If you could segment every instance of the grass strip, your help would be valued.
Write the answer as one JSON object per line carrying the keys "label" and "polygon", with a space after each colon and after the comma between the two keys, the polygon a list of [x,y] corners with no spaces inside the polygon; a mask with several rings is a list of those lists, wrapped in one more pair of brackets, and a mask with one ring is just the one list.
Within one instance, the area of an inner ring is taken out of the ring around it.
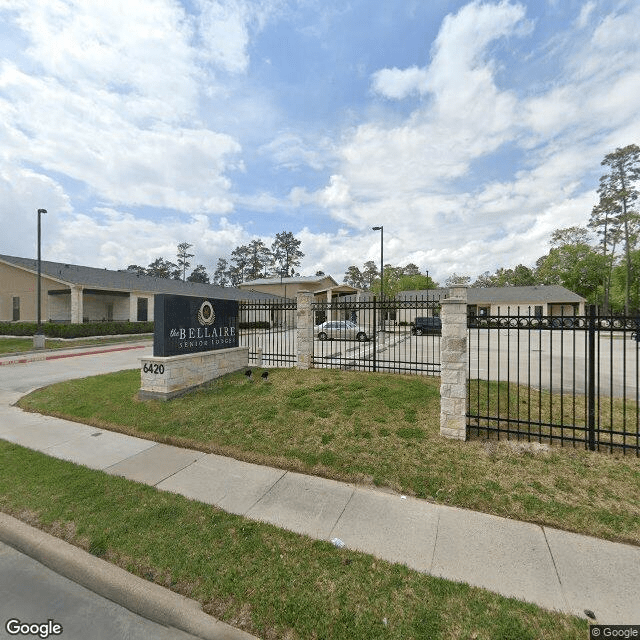
{"label": "grass strip", "polygon": [[[149,336],[139,335],[127,336],[109,338],[99,338],[69,339],[65,340],[50,338],[45,338],[45,349],[67,349],[76,347],[95,346],[99,346],[107,344],[130,342],[138,342],[142,340],[150,340]],[[33,338],[7,337],[0,337],[0,355],[4,355],[16,353],[24,353],[33,351]]]}
{"label": "grass strip", "polygon": [[587,622],[574,617],[549,611],[479,589],[414,572],[401,565],[393,565],[366,554],[354,552],[230,514],[183,497],[57,459],[0,440],[0,509],[85,549],[136,574],[201,602],[206,612],[266,639],[403,639],[445,639],[472,638],[476,640],[581,639],[587,636]]}
{"label": "grass strip", "polygon": [[640,458],[566,448],[534,449],[520,443],[473,440],[467,443],[449,440],[439,436],[439,378],[325,370],[271,369],[267,383],[260,379],[260,370],[255,370],[252,383],[241,372],[220,378],[208,387],[169,402],[140,402],[135,398],[140,385],[140,372],[136,370],[65,382],[35,392],[19,401],[22,408],[67,418],[161,442],[194,448],[256,463],[355,483],[374,484],[429,500],[613,540],[640,544]]}

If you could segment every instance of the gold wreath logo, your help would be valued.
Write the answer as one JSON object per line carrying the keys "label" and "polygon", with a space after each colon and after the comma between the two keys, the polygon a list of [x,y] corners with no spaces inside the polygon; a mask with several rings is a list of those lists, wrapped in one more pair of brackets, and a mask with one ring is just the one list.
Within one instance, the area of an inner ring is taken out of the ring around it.
{"label": "gold wreath logo", "polygon": [[201,306],[199,310],[197,315],[198,321],[201,325],[206,326],[213,324],[215,320],[215,313],[212,304],[208,301],[204,301]]}

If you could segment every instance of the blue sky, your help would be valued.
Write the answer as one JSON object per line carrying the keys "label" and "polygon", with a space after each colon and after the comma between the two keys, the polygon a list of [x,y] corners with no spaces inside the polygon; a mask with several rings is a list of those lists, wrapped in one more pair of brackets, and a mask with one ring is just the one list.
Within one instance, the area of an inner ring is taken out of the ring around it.
{"label": "blue sky", "polygon": [[270,244],[279,231],[291,231],[303,242],[303,275],[322,269],[341,281],[347,266],[379,259],[379,234],[370,227],[384,225],[385,262],[400,265],[413,262],[442,282],[454,272],[472,275],[522,263],[531,265],[546,252],[553,229],[586,223],[595,202],[602,157],[616,148],[640,141],[640,4],[635,0],[538,0],[534,1],[356,0],[109,0],[0,0],[0,253],[35,257],[37,208],[49,210],[43,221],[43,256],[47,259],[114,269],[174,256],[178,242],[192,242],[194,258],[212,273],[218,258],[257,237]]}

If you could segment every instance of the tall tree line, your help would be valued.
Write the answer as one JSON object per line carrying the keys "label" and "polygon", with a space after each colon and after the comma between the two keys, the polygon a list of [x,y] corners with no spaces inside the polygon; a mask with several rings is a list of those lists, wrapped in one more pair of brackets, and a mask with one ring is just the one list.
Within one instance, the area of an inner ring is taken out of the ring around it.
{"label": "tall tree line", "polygon": [[187,272],[191,266],[190,258],[195,256],[188,251],[193,245],[183,241],[177,245],[176,262],[159,257],[145,267],[134,264],[128,266],[127,270],[136,272],[140,275],[202,283],[213,283],[222,286],[236,286],[244,282],[260,278],[292,276],[296,274],[296,270],[305,254],[300,250],[301,242],[289,230],[277,234],[270,248],[261,239],[253,239],[246,245],[237,246],[228,257],[219,257],[213,273],[213,280],[211,280],[204,265],[198,264],[187,277]]}
{"label": "tall tree line", "polygon": [[524,286],[538,284],[560,284],[598,305],[603,313],[615,312],[629,314],[640,313],[640,214],[637,209],[638,185],[640,178],[640,147],[632,144],[606,155],[600,164],[608,170],[599,180],[598,203],[593,207],[587,227],[574,226],[555,230],[551,235],[549,252],[537,260],[533,269],[521,264],[512,269],[499,268],[492,274],[485,272],[473,280],[468,275],[453,274],[444,284],[464,284],[474,287],[501,286]]}

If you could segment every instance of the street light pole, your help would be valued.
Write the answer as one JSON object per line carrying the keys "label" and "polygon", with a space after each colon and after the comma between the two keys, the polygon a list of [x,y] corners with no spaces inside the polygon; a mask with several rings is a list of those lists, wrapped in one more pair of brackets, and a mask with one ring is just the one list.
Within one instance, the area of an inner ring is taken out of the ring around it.
{"label": "street light pole", "polygon": [[383,242],[383,226],[376,226],[371,229],[380,231],[381,255],[380,261],[381,267],[380,273],[381,277],[381,289],[380,293],[383,298],[384,275]]}
{"label": "street light pole", "polygon": [[44,348],[44,340],[42,335],[41,322],[41,214],[47,213],[47,209],[38,209],[37,238],[37,249],[38,253],[37,266],[37,327],[36,334],[34,337],[34,348]]}

